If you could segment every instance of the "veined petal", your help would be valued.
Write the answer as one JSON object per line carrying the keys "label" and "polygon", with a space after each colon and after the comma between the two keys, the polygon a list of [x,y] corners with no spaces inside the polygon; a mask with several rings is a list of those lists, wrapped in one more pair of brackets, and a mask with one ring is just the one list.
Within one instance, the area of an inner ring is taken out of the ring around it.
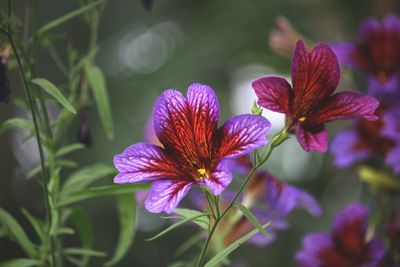
{"label": "veined petal", "polygon": [[314,131],[309,131],[305,130],[298,124],[296,128],[296,136],[298,141],[304,150],[308,152],[314,150],[316,150],[322,152],[326,152],[328,147],[328,133],[326,129],[324,128]]}
{"label": "veined petal", "polygon": [[361,255],[364,247],[365,237],[366,232],[367,228],[367,224],[368,208],[359,203],[353,203],[338,213],[335,218],[333,223],[332,230],[332,238],[336,244],[340,246],[345,251],[354,255]]}
{"label": "veined petal", "polygon": [[370,69],[370,64],[365,56],[360,50],[359,46],[357,44],[348,42],[337,42],[339,43],[334,43],[330,45],[330,46],[336,55],[340,64],[353,69],[357,69],[365,71]]}
{"label": "veined petal", "polygon": [[258,97],[258,104],[263,107],[273,111],[288,114],[290,113],[289,103],[292,101],[293,95],[291,87],[289,83],[284,78],[276,77],[265,77],[256,80],[252,82],[252,87],[254,88],[255,92]]}
{"label": "veined petal", "polygon": [[220,147],[220,157],[234,157],[245,154],[256,148],[268,143],[266,136],[270,129],[271,125],[269,121],[262,116],[246,114],[242,114],[233,117],[226,121],[223,126],[219,129]]}
{"label": "veined petal", "polygon": [[148,197],[145,202],[145,208],[149,211],[155,213],[163,212],[170,213],[175,209],[180,201],[187,193],[194,183],[186,180],[161,179],[153,182],[150,193]]}
{"label": "veined petal", "polygon": [[330,145],[330,150],[335,157],[335,162],[336,166],[343,168],[350,166],[357,161],[366,159],[371,155],[372,151],[366,146],[360,146],[361,138],[356,130],[350,129],[352,130],[346,130],[336,134],[333,139]]}
{"label": "veined petal", "polygon": [[337,58],[333,51],[325,44],[321,43],[314,47],[310,53],[307,51],[303,42],[299,40],[296,45],[292,60],[292,80],[294,92],[294,110],[300,113],[309,111],[313,105],[318,104],[318,102],[325,99],[335,91],[340,79],[340,70]]}
{"label": "veined petal", "polygon": [[214,172],[210,174],[210,177],[205,179],[204,182],[200,183],[200,184],[204,185],[209,188],[211,192],[215,195],[219,195],[230,183],[232,180],[232,173],[227,169],[225,165],[227,163],[223,162],[220,162]]}
{"label": "veined petal", "polygon": [[197,154],[195,145],[196,141],[193,134],[190,119],[190,114],[186,100],[180,92],[175,90],[165,90],[159,97],[154,107],[153,111],[154,127],[156,135],[167,151],[176,151],[178,155],[189,157],[188,161],[195,158]]}
{"label": "veined petal", "polygon": [[362,117],[369,120],[376,120],[379,118],[375,115],[373,115],[375,111],[379,105],[379,101],[372,97],[360,94],[353,92],[340,92],[330,97],[319,110],[317,115],[313,118],[311,118],[313,124],[318,125],[331,121],[335,120],[352,118],[353,117]]}
{"label": "veined petal", "polygon": [[114,156],[114,164],[120,173],[114,178],[114,183],[136,183],[134,182],[153,180],[163,178],[183,178],[180,173],[180,171],[175,168],[176,164],[166,155],[164,150],[160,147],[152,144],[137,143],[128,147],[123,153]]}
{"label": "veined petal", "polygon": [[188,102],[188,107],[190,111],[190,116],[195,141],[196,140],[195,144],[200,157],[204,157],[209,156],[212,146],[212,136],[216,133],[219,116],[219,106],[217,97],[214,92],[209,86],[195,83],[188,88],[187,96]]}

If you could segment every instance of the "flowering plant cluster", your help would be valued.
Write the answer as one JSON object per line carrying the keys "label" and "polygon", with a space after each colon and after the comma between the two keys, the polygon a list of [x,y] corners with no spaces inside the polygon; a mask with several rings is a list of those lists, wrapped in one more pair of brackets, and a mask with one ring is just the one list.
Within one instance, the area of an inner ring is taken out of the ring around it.
{"label": "flowering plant cluster", "polygon": [[[26,175],[36,178],[43,192],[44,220],[23,208],[22,212],[34,230],[37,238],[33,241],[16,219],[0,207],[0,235],[18,243],[27,257],[7,260],[1,266],[62,266],[67,263],[79,266],[90,266],[91,258],[108,256],[102,251],[93,249],[94,238],[86,210],[73,205],[98,196],[115,196],[121,231],[113,255],[101,264],[105,266],[117,266],[132,246],[136,226],[137,206],[151,213],[163,213],[162,218],[170,220],[168,227],[146,241],[155,240],[186,224],[196,225],[199,230],[178,248],[176,256],[195,250],[198,255],[188,260],[175,262],[172,266],[239,266],[243,262],[230,259],[230,254],[246,242],[261,247],[269,245],[294,223],[293,214],[297,210],[305,211],[316,220],[322,220],[330,214],[312,193],[275,175],[270,163],[271,156],[292,138],[296,140],[303,153],[330,153],[339,169],[355,166],[360,180],[371,188],[366,201],[358,200],[336,210],[330,228],[306,234],[298,246],[292,260],[298,267],[400,267],[400,210],[396,203],[399,199],[400,185],[400,65],[400,17],[391,13],[381,21],[371,18],[361,24],[360,39],[354,42],[314,42],[296,31],[285,17],[277,18],[277,28],[270,36],[270,46],[277,54],[291,57],[291,81],[281,76],[261,76],[248,84],[248,90],[255,94],[253,109],[245,114],[235,115],[220,123],[220,107],[217,94],[211,86],[193,82],[184,93],[173,88],[162,92],[155,101],[151,117],[145,128],[145,141],[132,144],[113,156],[112,164],[97,164],[70,171],[64,168],[77,168],[78,163],[64,157],[76,151],[93,145],[89,120],[92,102],[96,105],[98,114],[106,136],[111,140],[114,136],[112,116],[103,72],[95,63],[99,22],[105,1],[93,1],[37,29],[29,29],[27,43],[23,46],[12,16],[12,4],[8,1],[8,17],[0,23],[0,32],[7,40],[0,48],[0,101],[5,105],[14,104],[22,108],[29,116],[12,118],[0,123],[0,132],[13,128],[22,128],[29,133],[27,140],[35,138],[39,164]],[[49,31],[78,16],[82,16],[89,29],[90,40],[87,54],[70,47],[67,67],[54,47],[56,41],[46,35]],[[66,80],[59,86],[38,75],[36,41],[48,48],[52,58]],[[284,115],[284,126],[274,136],[269,116],[263,116],[264,109]],[[25,93],[24,102],[15,97],[10,77],[15,68]],[[345,92],[340,87],[341,71],[361,74],[361,79],[347,81]],[[336,133],[329,129],[331,122],[345,119],[350,127]],[[67,132],[77,125],[76,143],[68,144]],[[142,1],[146,11],[151,9],[154,1]],[[108,177],[114,180],[103,181],[105,185],[97,186],[92,183]],[[77,235],[79,241],[67,239],[63,235]],[[50,108],[55,101],[57,108],[56,113]],[[355,92],[355,88],[366,89]]]}

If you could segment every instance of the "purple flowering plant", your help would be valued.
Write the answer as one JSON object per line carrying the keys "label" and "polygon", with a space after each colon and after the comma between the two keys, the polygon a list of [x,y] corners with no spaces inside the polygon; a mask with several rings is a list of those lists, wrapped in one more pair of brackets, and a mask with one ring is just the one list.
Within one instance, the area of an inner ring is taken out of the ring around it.
{"label": "purple flowering plant", "polygon": [[[135,83],[162,66],[174,54],[167,49],[178,49],[186,33],[174,22],[163,22],[151,27],[141,25],[127,35],[103,43],[101,25],[102,13],[114,7],[101,0],[78,1],[76,8],[46,23],[38,10],[37,0],[25,6],[9,0],[0,4],[0,88],[1,115],[0,133],[13,128],[10,137],[13,155],[20,167],[9,172],[11,179],[21,176],[37,181],[36,186],[17,194],[10,212],[0,206],[0,252],[0,266],[38,266],[49,267],[78,266],[168,266],[165,256],[154,257],[154,262],[141,261],[143,245],[132,245],[143,240],[141,233],[135,238],[135,231],[144,216],[143,224],[151,224],[155,216],[168,222],[166,228],[146,239],[152,242],[187,224],[197,228],[182,232],[186,240],[176,249],[156,251],[180,259],[170,266],[242,266],[247,258],[233,252],[243,244],[253,245],[254,253],[274,247],[288,228],[311,230],[293,245],[297,252],[286,257],[299,267],[400,267],[400,17],[395,14],[386,15],[383,19],[368,18],[361,24],[359,38],[351,42],[315,42],[295,29],[296,25],[280,15],[268,41],[273,52],[284,57],[291,57],[289,80],[271,69],[246,80],[246,90],[254,104],[251,110],[231,116],[225,106],[226,95],[202,83],[191,83],[186,90],[169,89],[141,95],[155,102],[150,113],[141,114],[149,105],[132,105],[133,112],[143,119],[150,118],[145,127],[145,141],[129,141],[120,137],[126,130],[131,137],[129,122],[131,113],[126,115],[109,96],[116,97],[120,92],[106,89],[118,79],[107,79],[119,70],[118,61],[135,74]],[[318,171],[318,164],[306,166],[307,175],[332,176],[323,189],[317,192],[324,179],[301,181],[315,185],[314,189],[301,187],[299,182],[286,177],[287,166],[296,171],[302,160],[293,152],[297,145],[303,156],[325,155],[327,170]],[[362,199],[343,205],[333,188],[338,175],[360,179],[352,197]],[[82,201],[109,196],[117,205],[108,211],[108,205],[82,206]],[[79,28],[79,43],[74,43],[65,26],[70,20],[85,26]],[[147,16],[167,5],[151,1],[140,1]],[[111,141],[115,138],[124,147],[103,154],[104,137]],[[16,191],[15,181],[10,181],[0,193]],[[305,225],[297,218],[305,211],[310,217],[310,225]],[[208,69],[213,61],[197,61],[197,68]],[[148,85],[161,90],[166,79],[160,79]],[[12,214],[22,201],[26,201],[20,216]],[[277,127],[275,113],[284,116],[284,123]],[[120,224],[97,234],[114,220]],[[334,131],[334,125],[348,125],[344,130]],[[46,68],[57,74],[45,79]],[[97,244],[97,236],[106,239],[107,244]],[[41,201],[37,201],[36,190],[43,195]],[[351,70],[362,75],[354,80]],[[7,157],[2,158],[3,165],[10,165]],[[114,128],[114,118],[123,122]],[[85,166],[86,160],[94,160],[95,164]],[[112,235],[116,235],[116,244],[111,244]],[[117,115],[111,115],[112,103]],[[103,155],[107,163],[98,163]],[[327,224],[331,222],[331,230],[327,232]]]}

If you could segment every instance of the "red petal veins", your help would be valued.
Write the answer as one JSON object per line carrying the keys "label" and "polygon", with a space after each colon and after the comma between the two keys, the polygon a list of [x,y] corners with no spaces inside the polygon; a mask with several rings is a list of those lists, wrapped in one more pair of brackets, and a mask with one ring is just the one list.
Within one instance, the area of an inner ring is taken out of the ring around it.
{"label": "red petal veins", "polygon": [[252,85],[258,98],[258,104],[263,107],[273,111],[287,114],[290,113],[290,103],[293,97],[292,89],[289,83],[284,78],[276,77],[265,77],[253,81]]}
{"label": "red petal veins", "polygon": [[301,115],[305,115],[314,105],[318,105],[320,101],[325,99],[334,92],[339,82],[340,76],[340,68],[336,56],[331,49],[326,45],[321,43],[314,47],[310,54],[306,49],[304,44],[300,39],[297,43],[292,60],[292,80],[294,91],[294,109],[297,114]]}
{"label": "red petal veins", "polygon": [[309,124],[319,125],[330,121],[342,119],[346,119],[354,117],[362,117],[369,120],[376,120],[379,118],[375,115],[373,115],[375,111],[379,105],[379,101],[372,97],[353,92],[342,92],[336,94],[332,96],[323,104],[321,108],[315,116],[309,118]]}
{"label": "red petal veins", "polygon": [[194,83],[188,89],[187,97],[188,101],[188,107],[190,111],[190,115],[194,138],[196,140],[195,144],[200,158],[210,158],[211,156],[213,143],[212,142],[212,137],[216,132],[219,116],[219,107],[218,100],[213,90],[209,87],[205,85]]}
{"label": "red petal veins", "polygon": [[313,130],[304,130],[300,124],[298,124],[296,128],[296,136],[298,141],[304,150],[308,152],[314,150],[324,152],[326,152],[328,147],[328,133],[326,129],[320,127],[319,129]]}
{"label": "red petal veins", "polygon": [[195,145],[196,143],[192,130],[190,115],[188,108],[187,101],[180,92],[173,90],[166,90],[158,99],[154,107],[153,114],[155,132],[158,138],[168,152],[174,151],[178,154],[187,157],[187,161],[195,159],[197,154]]}
{"label": "red petal veins", "polygon": [[120,173],[115,177],[114,182],[117,183],[133,183],[143,181],[153,180],[167,178],[184,178],[180,170],[177,169],[174,161],[170,159],[161,147],[154,145],[141,143],[137,143],[128,147],[123,153],[114,156],[114,164]]}
{"label": "red petal veins", "polygon": [[266,136],[271,126],[268,120],[261,116],[246,114],[235,116],[225,122],[223,126],[219,129],[220,147],[220,157],[234,157],[248,153],[253,149],[268,143]]}

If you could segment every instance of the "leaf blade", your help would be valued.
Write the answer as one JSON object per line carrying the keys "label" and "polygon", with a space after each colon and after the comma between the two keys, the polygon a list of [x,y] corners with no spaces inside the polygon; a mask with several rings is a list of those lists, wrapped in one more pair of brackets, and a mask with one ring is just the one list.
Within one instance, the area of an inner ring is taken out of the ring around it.
{"label": "leaf blade", "polygon": [[247,207],[242,204],[238,202],[235,202],[234,205],[236,207],[241,211],[243,215],[245,215],[248,220],[269,240],[270,236],[255,216]]}
{"label": "leaf blade", "polygon": [[69,111],[74,114],[76,114],[77,113],[75,109],[71,103],[67,100],[61,92],[54,84],[49,81],[45,79],[39,78],[37,78],[30,81],[41,88],[49,94],[55,99],[63,106]]}

